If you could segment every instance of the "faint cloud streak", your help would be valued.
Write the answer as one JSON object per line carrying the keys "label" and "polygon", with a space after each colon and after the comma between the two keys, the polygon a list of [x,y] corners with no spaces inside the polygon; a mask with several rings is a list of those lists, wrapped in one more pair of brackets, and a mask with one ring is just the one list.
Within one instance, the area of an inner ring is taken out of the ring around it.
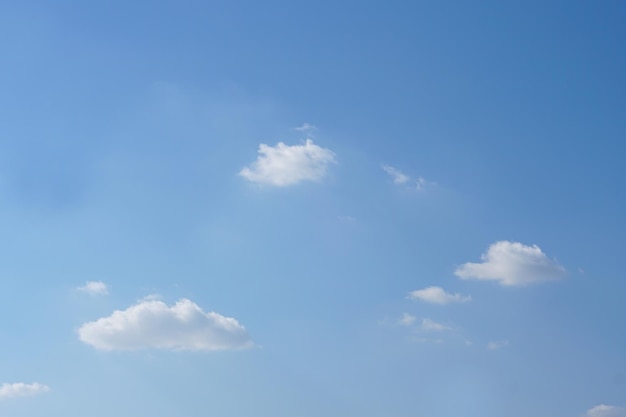
{"label": "faint cloud streak", "polygon": [[77,288],[77,290],[88,294],[93,296],[98,295],[108,295],[109,291],[107,284],[101,281],[89,281],[83,286]]}
{"label": "faint cloud streak", "polygon": [[27,384],[19,382],[21,383],[5,383],[0,386],[0,400],[2,400],[20,397],[27,397],[36,395],[47,392],[51,390],[49,386],[38,383]]}

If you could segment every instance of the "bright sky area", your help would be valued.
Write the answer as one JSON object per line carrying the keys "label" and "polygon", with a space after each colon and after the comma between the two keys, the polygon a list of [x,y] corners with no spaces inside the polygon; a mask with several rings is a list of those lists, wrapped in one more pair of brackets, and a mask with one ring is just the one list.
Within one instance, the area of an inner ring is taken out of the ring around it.
{"label": "bright sky area", "polygon": [[278,1],[1,1],[0,5],[0,280],[0,416],[309,417],[626,417],[626,286],[621,263],[626,247],[625,140],[626,126],[626,2],[620,1]]}

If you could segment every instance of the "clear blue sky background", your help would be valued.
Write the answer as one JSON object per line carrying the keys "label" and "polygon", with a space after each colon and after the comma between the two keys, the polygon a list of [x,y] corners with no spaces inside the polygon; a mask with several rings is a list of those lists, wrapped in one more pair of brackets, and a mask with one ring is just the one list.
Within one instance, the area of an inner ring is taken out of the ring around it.
{"label": "clear blue sky background", "polygon": [[[171,416],[554,417],[583,416],[596,405],[626,406],[626,282],[624,278],[626,85],[626,1],[425,2],[393,1],[111,1],[103,2],[65,1],[0,2],[0,318],[0,383],[43,383],[51,389],[38,395],[0,400],[1,416]],[[137,304],[155,293],[169,306],[186,297],[205,310],[238,319],[256,347],[241,350],[193,351],[150,348],[127,351],[97,349],[78,338],[80,326]],[[518,286],[458,277],[457,268],[468,262],[478,263],[491,245],[504,240],[539,247],[547,260],[567,270],[560,279]],[[250,181],[238,173],[255,162],[260,144],[302,146],[307,137],[335,155],[319,178],[282,187]],[[410,292],[434,286],[472,299],[440,305],[408,297]],[[76,289],[91,280],[107,283],[109,295],[93,295]],[[392,166],[411,179],[399,184],[381,166]],[[447,330],[425,330],[423,318],[443,325]],[[318,128],[307,132],[295,129],[305,122]]]}

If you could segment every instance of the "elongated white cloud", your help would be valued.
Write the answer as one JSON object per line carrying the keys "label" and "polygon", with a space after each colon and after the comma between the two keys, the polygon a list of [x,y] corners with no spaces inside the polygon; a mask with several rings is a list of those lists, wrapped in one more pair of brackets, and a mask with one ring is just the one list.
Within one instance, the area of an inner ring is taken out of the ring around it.
{"label": "elongated white cloud", "polygon": [[487,349],[490,350],[498,350],[503,348],[509,345],[509,341],[507,340],[503,340],[501,341],[493,341],[488,343],[487,345]]}
{"label": "elongated white cloud", "polygon": [[307,139],[304,144],[290,146],[280,142],[273,147],[262,143],[259,147],[257,160],[240,171],[239,175],[251,182],[279,187],[293,185],[303,181],[317,181],[324,177],[327,172],[328,165],[336,162],[334,153],[328,149],[315,145],[311,139]]}
{"label": "elongated white cloud", "polygon": [[76,289],[80,291],[92,295],[107,295],[109,291],[107,284],[101,281],[89,281],[83,286]]}
{"label": "elongated white cloud", "polygon": [[403,173],[399,170],[391,166],[387,165],[382,165],[382,169],[388,174],[389,174],[395,184],[403,184],[407,183],[410,179],[410,177]]}
{"label": "elongated white cloud", "polygon": [[316,130],[317,129],[316,126],[313,125],[306,122],[300,126],[293,129],[300,132],[311,132]]}
{"label": "elongated white cloud", "polygon": [[463,303],[471,300],[471,296],[465,296],[458,293],[447,293],[443,288],[436,286],[431,286],[420,290],[416,290],[409,293],[409,299],[418,299],[430,303],[439,304],[443,305],[453,303]]}
{"label": "elongated white cloud", "polygon": [[537,245],[528,246],[518,242],[500,241],[491,245],[481,257],[482,263],[465,263],[455,270],[455,275],[462,279],[491,280],[496,281],[505,286],[519,286],[560,279],[565,275],[565,268],[553,260],[548,258]]}
{"label": "elongated white cloud", "polygon": [[451,328],[440,323],[434,321],[428,318],[424,318],[419,325],[418,329],[425,332],[437,332],[451,330]]}
{"label": "elongated white cloud", "polygon": [[626,417],[626,407],[620,407],[601,404],[594,407],[587,411],[586,416],[589,417]]}
{"label": "elongated white cloud", "polygon": [[429,318],[424,318],[420,319],[408,313],[404,313],[400,318],[395,321],[395,324],[411,328],[413,330],[419,332],[438,332],[452,330],[452,328],[445,325],[437,322]]}
{"label": "elongated white cloud", "polygon": [[0,400],[8,399],[12,398],[32,396],[42,393],[50,391],[50,389],[48,386],[38,383],[27,384],[19,382],[21,383],[5,383],[0,386]]}
{"label": "elongated white cloud", "polygon": [[115,311],[111,316],[83,324],[78,330],[80,340],[100,350],[122,350],[155,349],[209,351],[249,348],[253,345],[245,329],[236,319],[223,316],[214,312],[205,313],[198,305],[187,299],[182,299],[170,307],[160,300],[144,299],[125,310]]}
{"label": "elongated white cloud", "polygon": [[420,190],[431,184],[422,177],[418,177],[414,179],[404,173],[398,169],[392,166],[383,164],[381,167],[391,178],[394,184],[401,185],[407,185],[407,188],[413,188],[417,190]]}

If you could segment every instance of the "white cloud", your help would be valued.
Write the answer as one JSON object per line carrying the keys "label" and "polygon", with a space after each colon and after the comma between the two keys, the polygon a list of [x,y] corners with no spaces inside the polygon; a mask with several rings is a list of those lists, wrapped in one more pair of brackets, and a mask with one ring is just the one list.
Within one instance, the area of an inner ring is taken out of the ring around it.
{"label": "white cloud", "polygon": [[91,295],[107,295],[109,291],[108,292],[108,287],[104,282],[100,281],[88,281],[84,286],[76,288],[78,290],[87,293]]}
{"label": "white cloud", "polygon": [[398,169],[389,165],[382,164],[382,169],[391,177],[394,184],[401,185],[407,185],[407,188],[415,188],[416,190],[420,190],[424,188],[431,183],[427,181],[422,177],[418,177],[414,179],[404,173]]}
{"label": "white cloud", "polygon": [[412,330],[419,333],[438,332],[452,330],[452,328],[428,318],[422,318],[420,319],[408,313],[404,313],[401,317],[391,322],[387,320],[380,321],[379,323],[385,325],[398,325],[408,327]]}
{"label": "white cloud", "polygon": [[451,330],[451,328],[440,323],[434,321],[428,318],[424,318],[423,320],[422,318],[420,325],[418,326],[418,330],[425,332],[437,332]]}
{"label": "white cloud", "polygon": [[290,146],[280,142],[274,147],[265,144],[261,144],[258,151],[259,155],[256,161],[249,166],[242,169],[238,174],[249,181],[261,184],[276,186],[287,186],[296,184],[303,181],[318,181],[326,174],[328,165],[336,162],[334,153],[328,149],[315,145],[311,139],[307,139],[304,144]]}
{"label": "white cloud", "polygon": [[124,310],[115,311],[111,316],[83,324],[78,330],[80,340],[100,350],[127,350],[150,349],[185,350],[209,351],[248,348],[254,346],[245,329],[236,319],[226,317],[214,312],[205,313],[199,306],[187,299],[182,299],[170,307],[162,301],[153,299],[145,299]]}
{"label": "white cloud", "polygon": [[587,411],[586,416],[589,417],[626,417],[626,407],[622,407],[612,406],[602,404],[594,407]]}
{"label": "white cloud", "polygon": [[50,389],[48,386],[38,383],[27,384],[25,383],[5,383],[0,386],[0,400],[1,400],[19,397],[33,396],[42,393],[50,391]]}
{"label": "white cloud", "polygon": [[398,324],[405,326],[410,326],[416,321],[416,317],[411,315],[407,313],[404,313],[402,317],[398,320]]}
{"label": "white cloud", "polygon": [[520,286],[562,278],[565,274],[565,269],[554,260],[549,259],[537,245],[529,246],[516,242],[500,241],[491,245],[481,257],[482,263],[465,263],[455,270],[455,275],[462,279],[492,280],[497,281],[502,285],[509,286]]}
{"label": "white cloud", "polygon": [[399,170],[391,166],[387,165],[383,165],[382,168],[385,172],[391,176],[394,183],[397,184],[403,184],[407,183],[410,179],[410,177],[403,173]]}
{"label": "white cloud", "polygon": [[436,286],[432,286],[421,290],[416,290],[409,293],[409,299],[418,299],[429,303],[440,304],[459,303],[466,302],[471,300],[471,296],[464,296],[458,293],[448,293],[440,287]]}
{"label": "white cloud", "polygon": [[509,341],[507,340],[503,340],[501,341],[493,341],[488,343],[487,345],[487,349],[492,350],[497,350],[505,347],[509,345]]}
{"label": "white cloud", "polygon": [[306,122],[301,125],[301,126],[294,128],[294,130],[302,132],[309,132],[313,131],[317,129],[317,127],[313,125]]}

